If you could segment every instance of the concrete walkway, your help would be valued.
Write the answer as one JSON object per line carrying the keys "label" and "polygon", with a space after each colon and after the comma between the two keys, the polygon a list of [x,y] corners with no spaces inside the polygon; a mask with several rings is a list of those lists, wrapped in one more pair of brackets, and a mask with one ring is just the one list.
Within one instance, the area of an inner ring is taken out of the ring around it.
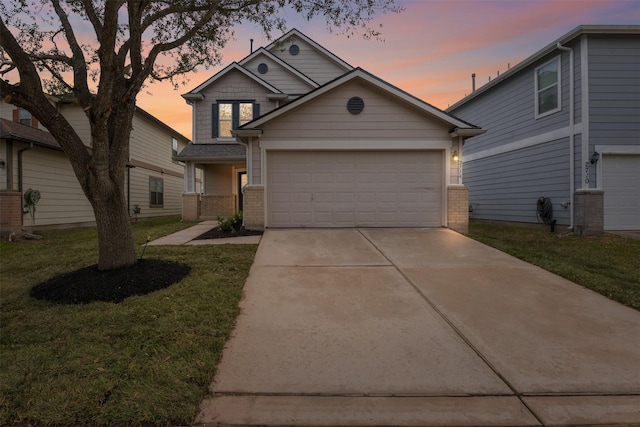
{"label": "concrete walkway", "polygon": [[203,245],[242,244],[259,244],[261,235],[251,236],[246,236],[227,238],[213,239],[193,240],[197,237],[209,231],[218,225],[218,221],[213,220],[209,221],[204,221],[186,229],[177,232],[160,238],[149,243],[148,246],[175,245]]}
{"label": "concrete walkway", "polygon": [[349,230],[275,230],[265,232],[248,278],[235,333],[228,344],[211,389],[211,396],[202,402],[196,425],[348,425],[431,426],[640,425],[640,313],[538,268],[448,230]]}

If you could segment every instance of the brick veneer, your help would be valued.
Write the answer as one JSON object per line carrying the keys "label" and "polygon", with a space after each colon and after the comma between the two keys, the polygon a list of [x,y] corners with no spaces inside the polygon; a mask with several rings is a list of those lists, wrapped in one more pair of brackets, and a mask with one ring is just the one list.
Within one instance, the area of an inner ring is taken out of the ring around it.
{"label": "brick veneer", "polygon": [[468,200],[469,188],[463,185],[451,185],[447,187],[447,224],[449,228],[460,233],[464,234],[468,233],[469,214],[468,209]]}
{"label": "brick veneer", "polygon": [[576,190],[574,198],[574,213],[575,217],[574,226],[574,234],[583,235],[590,235],[599,234],[604,231],[604,190],[589,189],[587,190]]}
{"label": "brick veneer", "polygon": [[235,213],[235,196],[231,195],[211,195],[203,194],[201,197],[201,210],[200,212],[202,217],[215,218],[221,217],[223,218],[227,218],[231,216]]}
{"label": "brick veneer", "polygon": [[0,234],[4,236],[13,232],[17,233],[21,231],[22,223],[21,213],[22,207],[22,199],[20,191],[8,190],[0,190]]}
{"label": "brick veneer", "polygon": [[264,186],[251,186],[249,185],[244,187],[244,208],[243,215],[245,228],[249,230],[263,230],[265,225],[264,222]]}
{"label": "brick veneer", "polygon": [[185,221],[195,221],[199,220],[200,216],[200,195],[196,193],[184,193],[182,196],[182,219]]}

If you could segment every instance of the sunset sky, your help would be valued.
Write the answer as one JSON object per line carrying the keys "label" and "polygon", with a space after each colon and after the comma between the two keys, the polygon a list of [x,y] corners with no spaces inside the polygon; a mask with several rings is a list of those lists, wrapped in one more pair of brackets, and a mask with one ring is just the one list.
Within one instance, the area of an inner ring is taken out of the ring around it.
{"label": "sunset sky", "polygon": [[[328,32],[322,18],[308,22],[295,15],[286,16],[288,29],[296,28],[354,67],[358,66],[443,110],[469,93],[471,89],[471,74],[475,73],[478,87],[547,45],[579,25],[592,24],[640,24],[640,0],[396,0],[407,9],[403,13],[380,16],[372,25],[382,24],[383,42]],[[191,138],[191,109],[180,96],[192,89],[233,61],[239,61],[250,53],[250,38],[254,39],[254,49],[270,43],[257,27],[248,25],[236,27],[236,40],[231,42],[223,52],[224,60],[220,67],[189,74],[187,84],[176,91],[168,84],[152,84],[142,91],[137,99],[139,106],[187,137]],[[272,34],[276,38],[281,34]]]}

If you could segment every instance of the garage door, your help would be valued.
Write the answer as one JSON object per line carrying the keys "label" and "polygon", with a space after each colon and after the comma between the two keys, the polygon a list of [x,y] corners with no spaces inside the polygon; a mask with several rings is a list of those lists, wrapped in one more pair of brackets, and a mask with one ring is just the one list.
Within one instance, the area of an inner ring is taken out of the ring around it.
{"label": "garage door", "polygon": [[640,155],[604,155],[602,161],[602,187],[604,191],[604,226],[606,230],[640,230]]}
{"label": "garage door", "polygon": [[442,227],[443,171],[443,155],[441,151],[341,151],[337,152],[321,151],[270,151],[267,155],[267,202],[268,227]]}

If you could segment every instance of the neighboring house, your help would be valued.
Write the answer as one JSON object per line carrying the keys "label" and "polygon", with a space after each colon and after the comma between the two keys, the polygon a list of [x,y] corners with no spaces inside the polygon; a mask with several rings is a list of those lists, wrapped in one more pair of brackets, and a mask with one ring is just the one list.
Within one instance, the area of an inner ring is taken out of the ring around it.
{"label": "neighboring house", "polygon": [[[458,162],[453,159],[465,138],[483,133],[482,129],[443,112],[359,68],[354,68],[297,30],[292,30],[265,48],[258,49],[239,62],[230,65],[193,90],[183,96],[193,109],[194,142],[174,158],[185,162],[185,193],[183,199],[183,219],[191,220],[229,216],[238,210],[243,210],[245,228],[253,229],[272,227],[448,227],[465,232],[468,221],[467,193],[459,178]],[[204,194],[197,193],[194,171],[204,168]]]}
{"label": "neighboring house", "polygon": [[[55,227],[68,227],[96,224],[93,211],[80,186],[68,160],[57,142],[28,112],[6,103],[0,103],[0,228],[4,234],[10,231],[18,232],[24,227],[33,230]],[[132,219],[180,215],[184,166],[171,158],[188,144],[189,140],[138,107],[134,116],[131,137],[129,166],[125,172],[126,176],[125,189]],[[90,148],[90,130],[88,120],[78,105],[51,97],[51,102],[56,103],[59,110],[69,121]],[[29,195],[39,191],[40,197],[36,204],[29,200]]]}
{"label": "neighboring house", "polygon": [[580,26],[560,38],[455,104],[446,111],[489,130],[465,143],[461,158],[465,185],[469,186],[470,218],[525,223],[538,223],[538,201],[541,197],[548,198],[553,209],[550,220],[569,227],[577,234],[599,233],[603,230],[640,230],[640,26]]}

